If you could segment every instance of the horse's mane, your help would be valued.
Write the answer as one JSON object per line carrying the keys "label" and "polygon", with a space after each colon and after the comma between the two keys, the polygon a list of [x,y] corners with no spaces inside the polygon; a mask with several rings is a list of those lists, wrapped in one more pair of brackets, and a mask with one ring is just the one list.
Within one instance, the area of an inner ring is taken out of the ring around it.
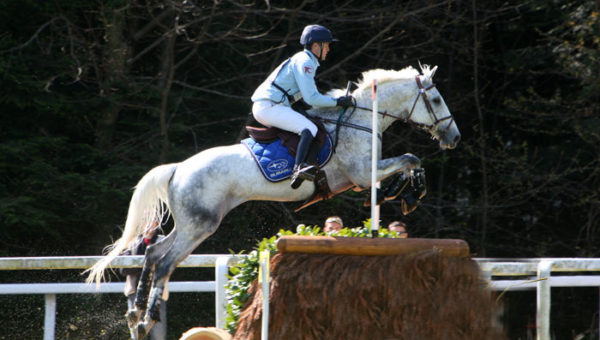
{"label": "horse's mane", "polygon": [[414,80],[415,76],[419,75],[419,73],[416,69],[411,66],[408,66],[403,69],[399,70],[395,70],[377,69],[369,70],[362,73],[362,77],[357,84],[358,89],[362,90],[366,88],[371,88],[373,80],[376,80],[378,84],[382,84],[390,81],[401,80]]}
{"label": "horse's mane", "polygon": [[[401,80],[414,81],[415,77],[421,74],[425,76],[430,77],[435,68],[432,69],[429,65],[420,65],[421,69],[421,73],[418,70],[411,66],[406,67],[400,70],[372,69],[362,73],[362,78],[357,83],[357,92],[361,92],[367,89],[370,91],[373,80],[376,80],[378,85],[392,81]],[[340,89],[336,89],[329,92],[330,95],[338,96],[344,94],[344,91]]]}

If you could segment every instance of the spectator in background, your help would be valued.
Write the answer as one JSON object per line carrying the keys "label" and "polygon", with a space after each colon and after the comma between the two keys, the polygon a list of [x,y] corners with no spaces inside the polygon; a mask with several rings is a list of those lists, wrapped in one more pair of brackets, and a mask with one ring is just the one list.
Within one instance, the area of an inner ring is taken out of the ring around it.
{"label": "spectator in background", "polygon": [[338,216],[331,216],[326,219],[323,229],[325,233],[329,233],[334,231],[338,231],[342,229],[344,227],[342,219]]}
{"label": "spectator in background", "polygon": [[393,231],[397,233],[399,238],[408,238],[408,234],[406,229],[406,225],[404,222],[398,221],[393,221],[388,225],[388,229],[389,231]]}

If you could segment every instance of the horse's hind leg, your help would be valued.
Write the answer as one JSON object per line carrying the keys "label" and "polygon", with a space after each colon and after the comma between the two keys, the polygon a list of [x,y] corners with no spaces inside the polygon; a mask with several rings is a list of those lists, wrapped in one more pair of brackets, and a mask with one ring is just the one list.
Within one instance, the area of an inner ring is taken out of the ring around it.
{"label": "horse's hind leg", "polygon": [[130,329],[134,329],[138,323],[142,314],[147,308],[151,284],[156,262],[172,245],[175,238],[176,231],[174,230],[165,238],[147,248],[143,268],[138,283],[135,300],[133,308],[129,309],[126,314],[126,318]]}
{"label": "horse's hind leg", "polygon": [[203,241],[217,229],[218,223],[214,226],[208,227],[203,227],[195,225],[187,225],[183,228],[179,225],[177,226],[178,234],[170,248],[165,255],[158,259],[156,265],[154,278],[147,311],[143,322],[139,323],[137,329],[138,337],[143,336],[148,333],[156,321],[159,321],[159,313],[160,307],[164,302],[162,298],[165,286],[170,276],[178,264],[182,261]]}
{"label": "horse's hind leg", "polygon": [[127,312],[125,316],[130,329],[134,329],[147,305],[149,288],[150,277],[151,277],[154,265],[154,262],[150,262],[148,257],[146,255],[144,262],[142,272],[139,279],[137,287],[135,300],[132,307]]}

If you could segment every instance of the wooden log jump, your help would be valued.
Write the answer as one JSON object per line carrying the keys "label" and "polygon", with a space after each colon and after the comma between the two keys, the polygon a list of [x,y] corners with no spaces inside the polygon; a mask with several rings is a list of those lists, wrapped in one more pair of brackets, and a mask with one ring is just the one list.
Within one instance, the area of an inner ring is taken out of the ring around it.
{"label": "wooden log jump", "polygon": [[[277,245],[279,252],[271,260],[269,339],[303,340],[308,339],[390,339],[403,340],[426,339],[464,340],[507,340],[498,319],[499,307],[494,296],[482,280],[478,265],[470,258],[468,244],[462,240],[432,239],[351,238],[323,236],[284,236],[279,239]],[[249,291],[250,297],[240,316],[233,340],[258,340],[261,336],[263,302],[261,284],[255,281]]]}
{"label": "wooden log jump", "polygon": [[337,255],[353,255],[372,256],[399,255],[432,250],[438,250],[443,256],[466,257],[470,255],[469,245],[463,240],[453,239],[396,238],[366,238],[344,237],[322,236],[297,236],[282,236],[277,242],[277,246],[280,253],[330,254]]}

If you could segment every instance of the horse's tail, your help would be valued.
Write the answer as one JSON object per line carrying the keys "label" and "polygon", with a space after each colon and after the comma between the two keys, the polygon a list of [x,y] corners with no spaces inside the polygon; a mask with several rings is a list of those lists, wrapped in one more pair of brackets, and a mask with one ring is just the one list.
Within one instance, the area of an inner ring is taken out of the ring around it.
{"label": "horse's tail", "polygon": [[143,177],[136,186],[131,199],[124,230],[122,236],[115,242],[105,248],[106,256],[90,268],[85,271],[90,273],[85,282],[90,283],[95,282],[98,284],[104,280],[104,271],[116,257],[123,253],[137,238],[147,227],[157,222],[160,227],[162,220],[168,211],[168,184],[178,164],[175,163],[158,166],[154,168]]}

